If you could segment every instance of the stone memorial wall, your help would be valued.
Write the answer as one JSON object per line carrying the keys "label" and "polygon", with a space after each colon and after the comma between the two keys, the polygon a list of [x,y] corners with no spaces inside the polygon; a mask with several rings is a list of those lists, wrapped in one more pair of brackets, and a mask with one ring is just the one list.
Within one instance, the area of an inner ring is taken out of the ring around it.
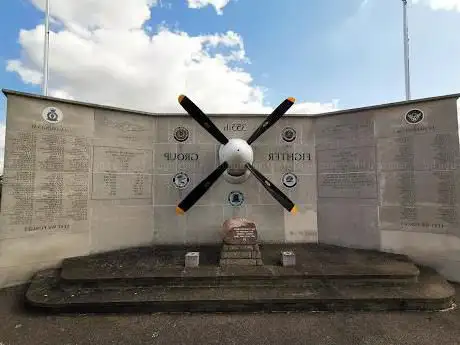
{"label": "stone memorial wall", "polygon": [[[251,175],[243,184],[231,184],[222,176],[185,216],[175,215],[175,206],[196,185],[218,166],[218,143],[186,114],[150,114],[6,91],[7,99],[7,119],[4,178],[0,218],[0,286],[13,285],[24,281],[40,268],[58,265],[63,258],[139,245],[213,243],[221,242],[219,230],[225,220],[231,217],[244,217],[256,222],[260,242],[318,242],[407,253],[434,266],[447,275],[452,275],[455,268],[460,272],[458,210],[457,166],[459,149],[456,96],[339,112],[319,116],[287,115],[254,143],[254,165],[298,205],[299,213],[294,216],[285,211]],[[212,120],[228,138],[248,138],[266,116],[248,115],[211,115]]]}

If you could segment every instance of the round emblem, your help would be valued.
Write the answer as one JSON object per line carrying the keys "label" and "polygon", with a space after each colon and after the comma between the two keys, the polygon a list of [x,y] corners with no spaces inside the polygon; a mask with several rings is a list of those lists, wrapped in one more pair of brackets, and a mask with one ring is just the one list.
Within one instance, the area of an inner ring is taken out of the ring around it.
{"label": "round emblem", "polygon": [[412,124],[416,124],[422,121],[424,116],[423,112],[421,110],[417,109],[412,109],[405,114],[405,118],[406,122]]}
{"label": "round emblem", "polygon": [[282,132],[282,136],[283,140],[287,142],[291,142],[295,140],[296,136],[296,132],[294,128],[290,127],[285,127]]}
{"label": "round emblem", "polygon": [[285,173],[282,178],[282,181],[285,187],[291,188],[294,187],[297,183],[297,177],[295,174],[291,173]]}
{"label": "round emblem", "polygon": [[229,203],[233,206],[240,206],[244,201],[244,196],[242,192],[238,191],[234,191],[230,192],[228,197]]}
{"label": "round emblem", "polygon": [[61,122],[63,118],[63,114],[61,110],[55,107],[48,107],[44,109],[42,113],[42,118],[49,123],[57,123]]}
{"label": "round emblem", "polygon": [[183,142],[187,140],[189,136],[189,130],[183,127],[177,127],[174,131],[174,136],[175,140],[180,141],[178,142]]}
{"label": "round emblem", "polygon": [[190,180],[189,176],[185,173],[184,172],[180,172],[176,174],[175,174],[173,178],[173,182],[176,188],[180,189],[184,189],[189,184]]}

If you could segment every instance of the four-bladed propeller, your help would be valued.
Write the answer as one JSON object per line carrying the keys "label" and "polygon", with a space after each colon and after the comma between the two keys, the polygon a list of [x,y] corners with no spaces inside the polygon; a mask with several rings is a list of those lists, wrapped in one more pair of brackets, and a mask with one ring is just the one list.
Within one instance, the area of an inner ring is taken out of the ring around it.
{"label": "four-bladed propeller", "polygon": [[[206,178],[195,187],[178,205],[176,209],[176,214],[183,214],[193,206],[229,167],[228,161],[224,161]],[[199,108],[189,98],[184,95],[180,95],[178,99],[180,104],[194,120],[198,122],[201,126],[221,144],[226,145],[229,141],[226,137]],[[296,213],[297,208],[293,202],[250,163],[246,163],[245,166],[257,179],[264,187],[285,209],[294,214]],[[280,104],[254,132],[247,141],[249,145],[252,143],[279,120],[295,102],[295,98],[289,97]]]}

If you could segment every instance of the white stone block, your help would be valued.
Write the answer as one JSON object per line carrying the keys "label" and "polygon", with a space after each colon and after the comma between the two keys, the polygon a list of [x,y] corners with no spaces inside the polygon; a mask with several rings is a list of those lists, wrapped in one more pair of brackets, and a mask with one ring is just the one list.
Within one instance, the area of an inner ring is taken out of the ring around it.
{"label": "white stone block", "polygon": [[198,267],[199,265],[199,252],[187,252],[185,256],[185,267]]}
{"label": "white stone block", "polygon": [[284,267],[291,266],[295,266],[296,262],[295,257],[295,253],[291,251],[283,251],[281,252],[282,260],[282,264]]}

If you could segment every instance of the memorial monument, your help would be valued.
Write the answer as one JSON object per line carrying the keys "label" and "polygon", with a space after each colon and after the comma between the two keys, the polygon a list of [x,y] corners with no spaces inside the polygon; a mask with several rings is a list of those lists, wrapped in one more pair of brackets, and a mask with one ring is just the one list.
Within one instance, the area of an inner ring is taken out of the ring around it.
{"label": "memorial monument", "polygon": [[222,231],[223,239],[223,245],[219,263],[221,266],[225,265],[258,266],[264,265],[259,247],[257,231],[255,223],[241,218],[231,218],[224,222]]}
{"label": "memorial monument", "polygon": [[[452,305],[452,291],[445,280],[460,281],[460,236],[458,222],[458,167],[459,150],[457,102],[460,95],[451,95],[315,115],[289,114],[282,116],[294,99],[287,99],[271,115],[253,114],[204,114],[185,96],[178,100],[190,114],[153,114],[4,90],[7,100],[5,162],[0,219],[0,287],[27,282],[38,271],[26,298],[33,304],[59,309],[83,303],[76,300],[85,294],[94,301],[112,301],[115,296],[91,289],[123,283],[148,284],[150,296],[143,295],[143,302],[155,309],[162,300],[165,311],[180,307],[174,296],[184,296],[194,308],[222,309],[209,301],[222,300],[230,309],[240,307],[242,299],[253,297],[243,308],[301,309],[332,307],[327,298],[339,298],[325,293],[318,281],[339,283],[344,308],[357,309],[361,296],[381,296],[381,309],[415,308],[418,293],[424,293],[425,309],[442,309]],[[249,253],[231,254],[224,240],[251,239],[256,232],[257,242]],[[253,222],[256,230],[222,233],[224,221],[237,218]],[[395,284],[408,293],[389,297],[379,284]],[[250,265],[227,264],[231,255],[251,256]],[[428,283],[436,285],[442,293],[434,296],[422,288]],[[187,295],[183,286],[193,289],[199,286],[201,295]],[[429,274],[413,263],[434,269],[437,273]],[[46,297],[38,293],[47,287],[54,286]],[[238,290],[234,282],[255,290]],[[362,278],[360,290],[354,285],[358,275]],[[166,288],[171,294],[156,294]],[[79,297],[63,297],[64,292]]]}

